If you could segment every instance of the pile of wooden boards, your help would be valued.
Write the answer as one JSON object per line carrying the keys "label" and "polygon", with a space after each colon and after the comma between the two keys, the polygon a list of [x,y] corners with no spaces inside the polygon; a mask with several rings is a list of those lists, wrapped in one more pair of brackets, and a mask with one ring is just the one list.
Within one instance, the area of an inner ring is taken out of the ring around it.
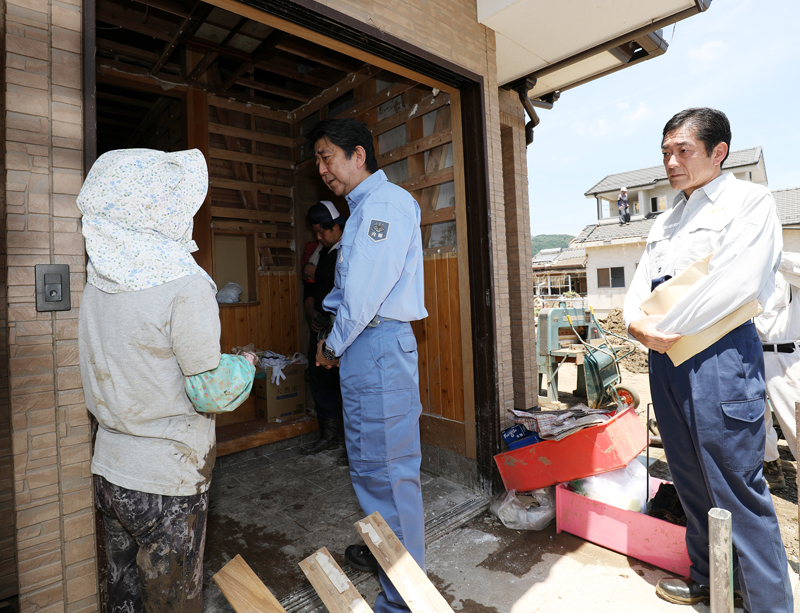
{"label": "pile of wooden boards", "polygon": [[[427,577],[377,511],[354,525],[388,577],[413,613],[452,613],[452,609]],[[373,613],[371,608],[335,561],[324,546],[299,564],[324,604],[331,613]],[[238,555],[215,574],[213,579],[237,613],[287,613],[279,602],[241,557]]]}

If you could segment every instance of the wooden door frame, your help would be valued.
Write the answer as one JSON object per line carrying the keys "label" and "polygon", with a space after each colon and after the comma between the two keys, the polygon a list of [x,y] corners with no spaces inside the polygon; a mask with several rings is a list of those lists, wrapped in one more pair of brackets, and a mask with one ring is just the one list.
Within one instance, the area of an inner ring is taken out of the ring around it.
{"label": "wooden door frame", "polygon": [[[417,47],[403,40],[312,0],[208,0],[209,4],[266,23],[310,41],[320,43],[401,75],[441,89],[460,99],[463,183],[466,208],[458,223],[459,249],[468,250],[467,265],[459,263],[460,272],[466,267],[468,273],[469,317],[463,322],[471,324],[471,362],[474,402],[475,444],[479,485],[484,492],[493,493],[501,487],[492,457],[500,451],[499,380],[495,325],[495,293],[493,267],[485,94],[486,84],[483,76]],[[86,0],[83,13],[84,117],[84,173],[88,171],[95,159],[97,137],[96,118],[95,5],[94,0]],[[190,114],[196,110],[189,99]],[[465,302],[461,313],[468,308]]]}

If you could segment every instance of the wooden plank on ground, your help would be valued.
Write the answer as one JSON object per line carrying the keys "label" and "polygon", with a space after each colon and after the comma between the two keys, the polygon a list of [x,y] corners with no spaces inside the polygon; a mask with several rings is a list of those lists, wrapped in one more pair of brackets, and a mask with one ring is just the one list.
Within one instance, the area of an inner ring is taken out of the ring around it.
{"label": "wooden plank on ground", "polygon": [[285,613],[285,610],[270,591],[246,563],[240,555],[237,555],[212,577],[228,601],[237,613]]}
{"label": "wooden plank on ground", "polygon": [[392,583],[403,598],[406,604],[413,613],[453,613],[453,610],[427,577],[426,573],[422,570],[377,511],[362,520],[355,523],[356,528]]}
{"label": "wooden plank on ground", "polygon": [[241,209],[230,207],[219,207],[211,206],[211,213],[212,217],[217,217],[239,219],[251,219],[271,221],[275,222],[292,223],[292,213],[281,213],[269,211]]}
{"label": "wooden plank on ground", "polygon": [[299,565],[330,613],[373,613],[370,607],[330,554],[327,549],[323,547],[310,556],[300,562]]}

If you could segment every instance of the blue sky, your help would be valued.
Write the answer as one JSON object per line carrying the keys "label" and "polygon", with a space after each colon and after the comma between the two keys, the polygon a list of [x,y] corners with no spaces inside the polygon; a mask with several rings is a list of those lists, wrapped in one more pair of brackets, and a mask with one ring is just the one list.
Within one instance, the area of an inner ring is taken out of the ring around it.
{"label": "blue sky", "polygon": [[596,221],[595,202],[582,194],[607,175],[659,164],[661,129],[674,113],[691,106],[710,106],[724,111],[732,123],[732,150],[762,146],[770,189],[800,187],[800,13],[800,0],[714,0],[707,11],[664,29],[663,36],[670,43],[668,53],[563,93],[552,110],[538,110],[541,122],[527,151],[532,234],[577,234],[585,226]]}

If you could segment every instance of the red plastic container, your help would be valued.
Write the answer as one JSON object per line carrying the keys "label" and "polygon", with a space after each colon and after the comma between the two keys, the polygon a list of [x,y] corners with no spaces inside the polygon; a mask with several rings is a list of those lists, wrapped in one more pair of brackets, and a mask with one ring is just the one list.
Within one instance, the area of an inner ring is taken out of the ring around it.
{"label": "red plastic container", "polygon": [[[643,561],[683,577],[688,576],[690,564],[685,542],[686,528],[644,514],[618,508],[571,491],[564,484],[556,486],[557,533],[565,531],[607,548]],[[651,497],[655,495],[662,480],[650,477]]]}
{"label": "red plastic container", "polygon": [[499,454],[494,457],[506,490],[528,491],[555,484],[606,472],[624,467],[647,446],[647,434],[633,407],[629,407],[607,422],[581,430],[559,441],[546,440],[539,443]]}

